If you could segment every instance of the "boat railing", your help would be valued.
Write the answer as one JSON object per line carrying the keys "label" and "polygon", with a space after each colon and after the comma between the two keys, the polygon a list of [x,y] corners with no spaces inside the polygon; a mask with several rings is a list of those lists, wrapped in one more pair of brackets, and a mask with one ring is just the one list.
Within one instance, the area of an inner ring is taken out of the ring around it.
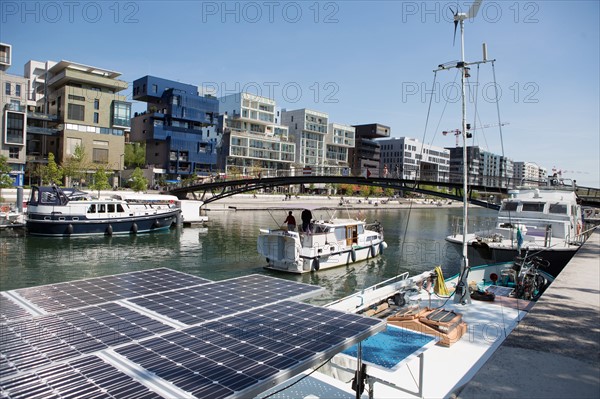
{"label": "boat railing", "polygon": [[337,300],[330,303],[325,306],[332,307],[342,302],[348,301],[349,299],[363,296],[366,293],[375,291],[389,285],[394,284],[398,282],[407,280],[409,276],[409,272],[405,272],[396,276],[376,284],[353,294],[343,298]]}

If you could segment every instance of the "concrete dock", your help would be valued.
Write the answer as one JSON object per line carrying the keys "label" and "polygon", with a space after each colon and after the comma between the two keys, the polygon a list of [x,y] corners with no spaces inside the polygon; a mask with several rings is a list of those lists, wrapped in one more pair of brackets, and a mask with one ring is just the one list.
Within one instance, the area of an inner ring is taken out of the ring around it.
{"label": "concrete dock", "polygon": [[456,393],[456,397],[465,399],[482,398],[600,398],[600,228],[596,230],[539,300],[533,308],[469,383]]}

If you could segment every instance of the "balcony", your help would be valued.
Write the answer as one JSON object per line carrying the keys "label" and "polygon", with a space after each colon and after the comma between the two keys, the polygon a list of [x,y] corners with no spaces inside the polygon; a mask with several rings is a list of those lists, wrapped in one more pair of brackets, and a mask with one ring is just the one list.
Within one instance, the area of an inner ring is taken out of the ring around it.
{"label": "balcony", "polygon": [[27,134],[35,134],[51,136],[57,135],[61,131],[60,130],[56,128],[48,128],[32,126],[27,126],[26,130]]}

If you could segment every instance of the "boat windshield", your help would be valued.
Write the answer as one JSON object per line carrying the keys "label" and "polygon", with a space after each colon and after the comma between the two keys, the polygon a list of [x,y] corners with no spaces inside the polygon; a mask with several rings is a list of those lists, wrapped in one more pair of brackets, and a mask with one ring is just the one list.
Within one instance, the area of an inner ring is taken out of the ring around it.
{"label": "boat windshield", "polygon": [[515,211],[517,210],[518,202],[512,201],[508,201],[510,202],[504,202],[502,206],[502,211]]}
{"label": "boat windshield", "polygon": [[567,205],[565,204],[550,204],[549,209],[549,213],[554,214],[562,214],[566,215],[567,213]]}
{"label": "boat windshield", "polygon": [[543,212],[545,203],[541,202],[525,202],[522,207],[522,211],[525,212]]}

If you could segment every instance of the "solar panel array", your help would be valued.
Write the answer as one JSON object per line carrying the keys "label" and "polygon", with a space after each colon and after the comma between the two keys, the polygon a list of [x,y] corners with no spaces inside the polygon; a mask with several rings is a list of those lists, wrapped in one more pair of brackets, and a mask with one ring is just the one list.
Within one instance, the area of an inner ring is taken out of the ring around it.
{"label": "solar panel array", "polygon": [[266,276],[254,275],[217,282],[213,282],[166,269],[155,270],[19,290],[9,292],[5,302],[12,307],[21,300],[25,309],[39,309],[51,313],[23,318],[23,311],[9,310],[0,326],[0,397],[70,397],[70,393],[81,392],[107,397],[130,397],[134,390],[139,397],[162,397],[185,396],[222,398],[253,396],[332,356],[386,327],[382,321],[301,303],[294,301],[318,293],[322,288]]}

